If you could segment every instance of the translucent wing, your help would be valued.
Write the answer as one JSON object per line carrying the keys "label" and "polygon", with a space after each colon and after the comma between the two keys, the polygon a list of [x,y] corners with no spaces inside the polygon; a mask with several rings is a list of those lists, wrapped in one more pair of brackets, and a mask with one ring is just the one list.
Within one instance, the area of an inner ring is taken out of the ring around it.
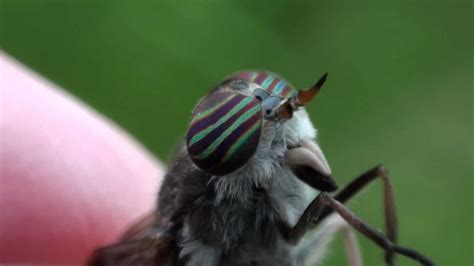
{"label": "translucent wing", "polygon": [[175,242],[174,237],[161,228],[153,228],[155,214],[151,213],[132,226],[124,235],[119,243],[104,247],[96,250],[88,262],[88,265],[94,266],[105,265],[119,265],[156,266],[168,266],[175,265],[178,258],[178,249]]}

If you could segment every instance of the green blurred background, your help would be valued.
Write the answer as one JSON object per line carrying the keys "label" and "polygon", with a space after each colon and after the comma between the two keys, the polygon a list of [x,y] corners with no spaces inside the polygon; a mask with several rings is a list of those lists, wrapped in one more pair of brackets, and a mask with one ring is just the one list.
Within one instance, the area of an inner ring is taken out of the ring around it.
{"label": "green blurred background", "polygon": [[[281,74],[300,88],[310,85],[324,72],[329,72],[329,79],[323,91],[308,109],[319,131],[320,141],[339,183],[343,184],[366,169],[380,163],[386,164],[393,177],[400,224],[400,243],[420,250],[431,257],[440,265],[473,265],[473,98],[472,1],[426,1],[372,2],[346,1],[162,1],[155,2],[39,1],[2,1],[0,5],[0,44],[2,49],[66,89],[121,125],[161,159],[167,162],[185,130],[191,110],[198,99],[225,76],[237,70],[250,68],[267,69]],[[380,184],[373,186],[351,203],[350,207],[373,225],[383,228]],[[383,265],[382,252],[368,241],[359,237],[366,265]],[[333,244],[325,265],[344,265],[343,245],[339,236]],[[399,257],[399,265],[417,265]]]}

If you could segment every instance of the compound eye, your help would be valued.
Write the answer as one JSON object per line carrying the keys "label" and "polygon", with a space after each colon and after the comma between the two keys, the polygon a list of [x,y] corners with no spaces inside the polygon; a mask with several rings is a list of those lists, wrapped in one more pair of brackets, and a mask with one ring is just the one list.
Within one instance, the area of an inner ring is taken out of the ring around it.
{"label": "compound eye", "polygon": [[232,92],[217,92],[209,95],[200,101],[193,112],[192,118],[187,132],[186,139],[187,148],[189,156],[198,167],[209,174],[222,176],[234,172],[246,164],[256,152],[260,139],[263,118],[261,102],[256,99],[252,95],[248,95]]}
{"label": "compound eye", "polygon": [[255,89],[254,94],[255,98],[259,100],[260,101],[264,101],[268,96],[269,98],[269,95],[267,91],[262,89]]}

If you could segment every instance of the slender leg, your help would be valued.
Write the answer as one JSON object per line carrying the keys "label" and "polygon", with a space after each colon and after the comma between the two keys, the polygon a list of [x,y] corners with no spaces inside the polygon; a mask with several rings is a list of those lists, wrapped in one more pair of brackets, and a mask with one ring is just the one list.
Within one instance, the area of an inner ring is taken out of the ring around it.
{"label": "slender leg", "polygon": [[353,231],[351,227],[345,225],[342,229],[342,234],[343,236],[346,253],[347,261],[348,261],[348,265],[355,266],[363,266],[362,257],[357,240]]}
{"label": "slender leg", "polygon": [[399,246],[389,240],[385,235],[369,226],[348,209],[348,208],[325,192],[323,192],[314,199],[304,212],[294,227],[291,228],[280,223],[280,229],[284,238],[290,243],[297,243],[310,227],[321,215],[324,207],[328,206],[333,209],[349,224],[356,230],[389,253],[397,253],[410,258],[419,262],[423,265],[435,265],[429,259],[416,251],[411,249]]}
{"label": "slender leg", "polygon": [[347,222],[342,219],[340,215],[334,214],[329,217],[316,230],[309,232],[311,234],[309,237],[305,237],[298,246],[296,254],[297,261],[296,265],[319,265],[326,252],[326,249],[330,242],[337,233],[341,233],[344,241],[348,265],[353,266],[363,266],[362,258],[355,235],[354,235],[353,230]]}
{"label": "slender leg", "polygon": [[[382,165],[375,167],[356,178],[333,197],[339,202],[344,203],[350,199],[364,188],[371,182],[379,177],[383,181],[384,191],[384,199],[385,221],[386,233],[389,240],[393,243],[397,243],[398,237],[397,220],[394,197],[392,186],[388,172]],[[334,211],[332,208],[326,207],[323,211],[320,218],[316,223],[317,224]],[[394,257],[392,252],[388,251],[386,254],[385,259],[388,265],[394,265]]]}

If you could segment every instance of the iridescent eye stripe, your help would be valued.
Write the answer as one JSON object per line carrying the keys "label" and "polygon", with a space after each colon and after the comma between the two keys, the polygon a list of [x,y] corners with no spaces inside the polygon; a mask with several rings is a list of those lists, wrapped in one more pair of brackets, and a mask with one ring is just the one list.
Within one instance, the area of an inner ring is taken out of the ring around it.
{"label": "iridescent eye stripe", "polygon": [[250,80],[250,78],[253,73],[254,72],[244,72],[240,73],[238,77],[245,80]]}
{"label": "iridescent eye stripe", "polygon": [[261,85],[266,78],[267,78],[268,74],[269,73],[263,72],[259,72],[255,79],[254,78],[254,82],[260,85]]}
{"label": "iridescent eye stripe", "polygon": [[189,146],[191,146],[198,141],[204,137],[210,132],[219,126],[240,110],[250,103],[252,99],[250,98],[244,98],[240,103],[235,106],[228,112],[217,121],[217,123],[214,123],[198,133],[194,135],[190,142],[189,141]]}
{"label": "iridescent eye stripe", "polygon": [[221,160],[221,164],[227,162],[230,158],[235,152],[238,149],[243,145],[244,145],[248,138],[258,130],[260,126],[260,125],[257,120],[254,125],[249,129],[248,128],[247,132],[243,135],[236,141],[232,145],[225,155],[222,161]]}
{"label": "iridescent eye stripe", "polygon": [[233,77],[245,80],[252,82],[255,82],[255,80],[260,72],[256,71],[243,71],[238,73],[234,75],[233,76]]}
{"label": "iridescent eye stripe", "polygon": [[[208,113],[206,117],[199,117],[198,119],[194,118],[191,122],[188,134],[193,136],[197,134],[209,126],[219,122],[218,121],[223,118],[222,117],[243,100],[243,97],[236,97],[241,95],[234,94],[230,96],[228,94],[224,94],[220,93],[221,94],[213,94],[213,101],[216,101],[220,108],[216,108],[207,106],[198,106],[194,113],[203,113],[210,109],[214,109],[214,112]],[[223,105],[219,104],[224,101],[227,102]],[[231,99],[228,102],[227,99]]]}
{"label": "iridescent eye stripe", "polygon": [[223,132],[212,144],[207,147],[208,148],[199,154],[200,155],[195,156],[195,158],[200,159],[206,158],[207,157],[216,150],[216,149],[223,141],[225,139],[242,124],[248,120],[258,112],[261,111],[261,106],[257,105],[243,115],[230,127]]}
{"label": "iridescent eye stripe", "polygon": [[258,72],[251,72],[251,76],[249,80],[253,82],[256,78],[258,74]]}
{"label": "iridescent eye stripe", "polygon": [[[261,102],[253,96],[249,96],[231,91],[225,92],[215,92],[202,99],[193,112],[194,116],[189,126],[186,138],[186,143],[188,154],[195,164],[202,170],[213,175],[224,175],[236,170],[244,165],[253,155],[257,149],[260,138],[263,120]],[[199,116],[199,121],[195,122]]]}
{"label": "iridescent eye stripe", "polygon": [[270,72],[264,71],[245,71],[234,74],[234,77],[246,80],[257,84],[266,90],[271,94],[278,95],[287,98],[291,97],[295,94],[296,90],[285,80],[280,77],[276,74]]}
{"label": "iridescent eye stripe", "polygon": [[[248,161],[257,149],[260,137],[262,124],[262,119],[261,112],[258,112],[246,121],[231,134],[216,148],[214,152],[207,157],[202,159],[192,158],[196,163],[205,169],[210,169],[214,172],[220,174],[231,172],[239,168]],[[243,141],[240,137],[250,131],[248,129],[253,127],[257,128]],[[232,153],[227,156],[227,160],[224,163],[223,159],[226,155],[231,147],[235,147]],[[233,146],[239,139],[242,144],[237,146]]]}
{"label": "iridescent eye stripe", "polygon": [[229,97],[223,101],[219,104],[212,108],[206,110],[197,114],[193,120],[194,121],[193,123],[199,122],[200,120],[206,118],[204,117],[216,111],[216,109],[220,108],[221,107],[231,100],[236,98],[236,95],[232,95],[234,96]]}
{"label": "iridescent eye stripe", "polygon": [[268,88],[271,83],[275,78],[273,75],[268,75],[268,76],[263,82],[261,85],[263,88],[268,89]]}
{"label": "iridescent eye stripe", "polygon": [[273,90],[275,88],[276,84],[278,84],[281,80],[278,78],[274,78],[272,82],[266,89],[269,93],[274,93]]}
{"label": "iridescent eye stripe", "polygon": [[281,94],[282,90],[286,84],[287,83],[283,80],[282,80],[275,86],[275,90],[274,88],[273,93],[277,94]]}
{"label": "iridescent eye stripe", "polygon": [[[234,115],[229,118],[229,119],[213,130],[197,142],[191,145],[190,141],[188,141],[188,148],[191,153],[197,156],[203,152],[208,147],[218,138],[223,134],[223,132],[233,125],[239,118],[251,109],[257,106],[261,106],[254,101],[241,109]],[[240,95],[240,97],[246,97],[244,96]],[[246,98],[254,100],[249,97]]]}
{"label": "iridescent eye stripe", "polygon": [[283,89],[282,93],[280,94],[282,95],[286,98],[289,98],[295,96],[297,93],[297,91],[292,88],[290,84],[289,86],[288,83]]}

